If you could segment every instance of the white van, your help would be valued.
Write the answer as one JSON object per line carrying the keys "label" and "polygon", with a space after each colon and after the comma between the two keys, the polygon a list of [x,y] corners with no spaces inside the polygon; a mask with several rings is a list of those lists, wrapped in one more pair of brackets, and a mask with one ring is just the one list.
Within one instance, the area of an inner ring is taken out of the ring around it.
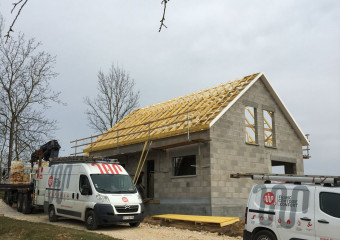
{"label": "white van", "polygon": [[57,221],[58,217],[65,217],[84,221],[87,229],[92,230],[96,229],[100,225],[109,225],[114,223],[123,222],[129,223],[133,227],[137,227],[144,218],[144,207],[140,196],[126,170],[120,165],[111,162],[103,161],[93,161],[84,163],[59,163],[50,165],[50,167],[42,167],[38,169],[35,185],[35,192],[33,201],[38,204],[43,201],[44,209],[48,213],[50,222]]}
{"label": "white van", "polygon": [[252,175],[252,179],[260,179],[270,181],[270,180],[289,181],[293,183],[270,183],[258,184],[253,187],[250,193],[246,210],[245,219],[246,224],[243,239],[247,240],[340,240],[340,187],[337,182],[340,177],[300,176],[281,176],[275,175],[271,176]]}

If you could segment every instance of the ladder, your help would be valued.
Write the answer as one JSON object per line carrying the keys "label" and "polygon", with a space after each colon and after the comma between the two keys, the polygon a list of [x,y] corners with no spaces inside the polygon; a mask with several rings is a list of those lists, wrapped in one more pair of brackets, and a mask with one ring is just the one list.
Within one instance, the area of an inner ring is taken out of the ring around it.
{"label": "ladder", "polygon": [[302,183],[326,184],[334,184],[334,186],[340,184],[340,176],[333,176],[311,175],[304,175],[282,174],[271,174],[251,173],[238,173],[234,174],[231,174],[230,177],[233,178],[250,178],[254,180],[275,181],[279,181],[295,183],[297,182]]}
{"label": "ladder", "polygon": [[[145,143],[143,148],[142,153],[140,157],[140,159],[137,166],[136,172],[134,176],[133,181],[133,182],[135,186],[137,182],[140,174],[141,174],[142,170],[148,155],[150,149],[152,144],[152,140],[151,142],[149,138]],[[146,150],[146,154],[145,151]],[[145,155],[143,154],[145,153]],[[146,149],[147,148],[147,151]]]}

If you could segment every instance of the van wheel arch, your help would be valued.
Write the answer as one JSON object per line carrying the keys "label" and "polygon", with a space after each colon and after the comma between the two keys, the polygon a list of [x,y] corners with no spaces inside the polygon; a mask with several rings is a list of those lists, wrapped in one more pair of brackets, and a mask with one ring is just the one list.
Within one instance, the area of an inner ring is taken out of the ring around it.
{"label": "van wheel arch", "polygon": [[255,228],[252,232],[252,238],[250,239],[255,240],[255,236],[260,232],[268,232],[272,234],[275,238],[274,240],[277,240],[277,237],[275,233],[270,229],[262,227],[257,227],[259,228]]}

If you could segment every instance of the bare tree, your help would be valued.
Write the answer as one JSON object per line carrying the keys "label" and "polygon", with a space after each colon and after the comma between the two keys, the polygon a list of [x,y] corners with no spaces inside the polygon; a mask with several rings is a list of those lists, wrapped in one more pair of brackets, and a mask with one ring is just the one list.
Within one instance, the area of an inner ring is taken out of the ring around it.
{"label": "bare tree", "polygon": [[[19,34],[16,38],[9,38],[7,44],[2,37],[0,40],[0,117],[1,130],[6,136],[1,143],[3,147],[3,152],[7,154],[8,168],[10,168],[12,159],[19,159],[28,149],[38,143],[41,138],[55,129],[55,121],[50,121],[45,118],[44,113],[49,106],[51,101],[60,103],[59,93],[51,90],[49,81],[58,75],[53,70],[56,58],[45,52],[37,50],[41,44],[32,39],[26,40],[23,34]],[[2,28],[0,28],[0,33],[2,33]]]}
{"label": "bare tree", "polygon": [[103,133],[112,127],[139,105],[139,100],[140,92],[134,90],[135,82],[125,70],[113,64],[106,75],[100,70],[98,74],[98,95],[92,100],[88,97],[84,97],[85,104],[89,107],[86,112],[90,127],[95,130]]}

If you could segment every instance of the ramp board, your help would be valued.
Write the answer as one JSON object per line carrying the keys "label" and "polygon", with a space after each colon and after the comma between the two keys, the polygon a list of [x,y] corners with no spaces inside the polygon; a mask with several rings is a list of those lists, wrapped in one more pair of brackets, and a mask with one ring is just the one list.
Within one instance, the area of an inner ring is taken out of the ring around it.
{"label": "ramp board", "polygon": [[193,222],[196,224],[208,224],[206,223],[213,224],[219,224],[221,228],[222,227],[223,227],[237,222],[241,220],[237,217],[225,217],[207,216],[187,215],[169,214],[166,214],[162,215],[156,215],[152,216],[152,218],[157,219],[163,219],[169,221],[175,221],[173,220],[182,221],[186,221]]}

